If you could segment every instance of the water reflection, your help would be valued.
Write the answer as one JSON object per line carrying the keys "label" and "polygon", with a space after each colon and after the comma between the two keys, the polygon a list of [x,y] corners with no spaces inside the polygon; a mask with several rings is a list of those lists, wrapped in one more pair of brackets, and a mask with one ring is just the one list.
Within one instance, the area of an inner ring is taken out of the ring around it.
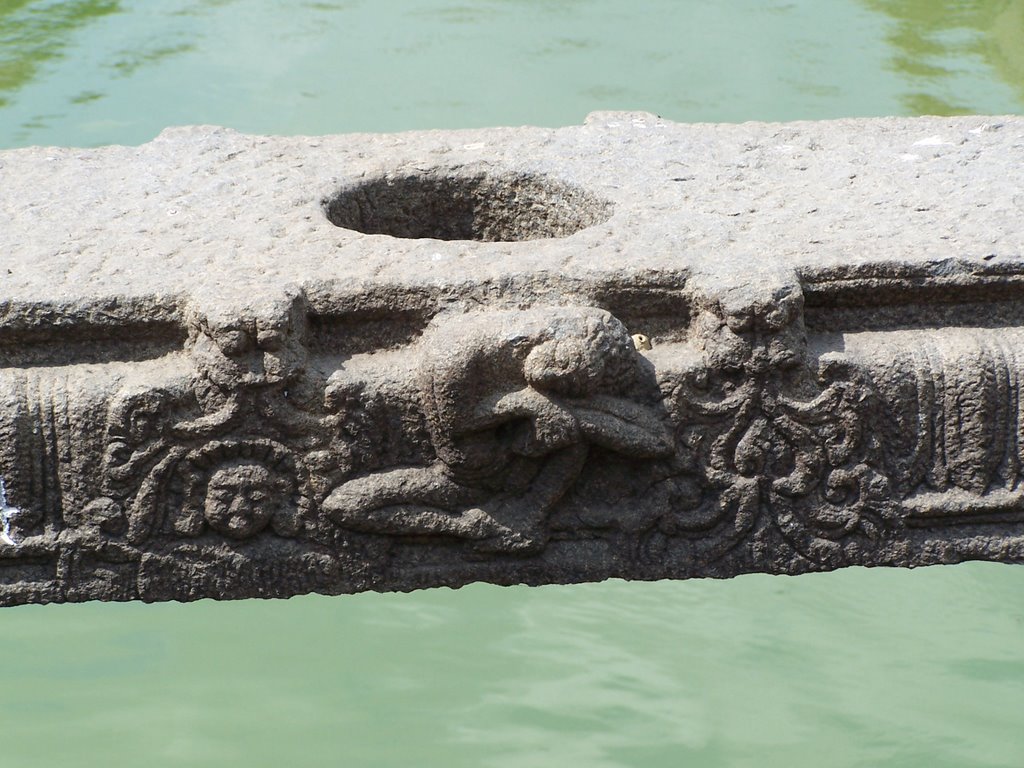
{"label": "water reflection", "polygon": [[134,765],[144,753],[147,768],[247,766],[444,766],[448,768],[677,768],[757,768],[898,766],[902,768],[1019,768],[1024,745],[1018,716],[1024,703],[1024,568],[976,563],[916,570],[858,569],[794,578],[755,575],[732,580],[508,588],[473,585],[462,590],[224,603],[32,606],[3,610],[4,658],[0,703],[4,708],[3,768]]}
{"label": "water reflection", "polygon": [[163,0],[0,0],[0,147],[32,143],[90,145],[147,141],[168,125],[209,122],[255,133],[305,134],[522,124],[561,125],[578,123],[590,110],[646,109],[680,121],[790,120],[895,114],[1019,111],[1024,103],[1024,0],[737,0],[728,4],[694,0],[646,0],[628,9],[618,0],[417,0],[413,3],[380,3],[367,0]]}
{"label": "water reflection", "polygon": [[895,49],[889,63],[894,70],[907,77],[914,89],[900,98],[911,114],[966,114],[981,111],[972,91],[961,87],[961,81],[981,67],[988,68],[1012,88],[1019,103],[1024,103],[1024,0],[863,0],[869,8],[891,18],[893,25],[885,40]]}
{"label": "water reflection", "polygon": [[37,75],[44,64],[63,57],[74,33],[96,19],[120,12],[122,4],[116,0],[73,0],[69,2],[34,2],[30,0],[0,0],[0,108],[8,103],[10,94],[30,83]]}
{"label": "water reflection", "polygon": [[[237,0],[169,0],[159,5],[138,0],[0,0],[0,116],[6,111],[8,119],[0,119],[0,146],[15,146],[32,142],[74,144],[110,143],[119,139],[116,134],[146,106],[133,85],[146,77],[144,72],[194,51],[207,39],[201,17],[218,11]],[[156,89],[148,82],[141,87],[149,99],[180,99],[174,86]],[[110,136],[98,141],[84,141],[80,138],[60,138],[76,132]]]}

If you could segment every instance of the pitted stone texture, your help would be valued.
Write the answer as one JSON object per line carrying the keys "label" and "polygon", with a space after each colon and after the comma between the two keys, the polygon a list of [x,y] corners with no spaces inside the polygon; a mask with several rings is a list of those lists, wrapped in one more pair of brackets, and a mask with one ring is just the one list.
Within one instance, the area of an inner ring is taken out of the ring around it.
{"label": "pitted stone texture", "polygon": [[[144,146],[89,149],[32,148],[3,153],[0,163],[0,262],[7,299],[52,301],[54,297],[184,295],[203,285],[276,285],[288,281],[448,283],[541,273],[584,274],[593,269],[680,270],[709,258],[747,271],[777,261],[798,269],[869,270],[880,263],[898,261],[941,276],[957,269],[997,271],[1014,269],[1024,248],[1019,220],[1024,191],[1024,119],[1009,117],[889,119],[780,124],[680,125],[641,114],[593,114],[584,126],[552,130],[532,128],[319,137],[252,137],[215,127],[174,128]],[[572,184],[614,206],[610,219],[561,240],[479,243],[424,240],[389,241],[334,226],[325,215],[322,201],[370,180],[426,175],[442,177],[483,174],[495,179],[541,176]]]}
{"label": "pitted stone texture", "polygon": [[857,564],[913,566],[973,559],[1024,559],[1024,354],[1024,118],[887,119],[785,124],[677,125],[640,113],[600,113],[579,127],[290,138],[248,137],[221,128],[173,128],[142,148],[34,149],[0,153],[0,572],[0,603],[220,598],[403,589],[485,580],[503,584],[808,572]]}

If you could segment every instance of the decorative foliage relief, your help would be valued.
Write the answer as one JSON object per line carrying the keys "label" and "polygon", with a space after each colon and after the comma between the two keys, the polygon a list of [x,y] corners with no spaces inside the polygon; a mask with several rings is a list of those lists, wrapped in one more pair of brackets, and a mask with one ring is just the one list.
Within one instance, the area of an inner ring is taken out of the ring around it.
{"label": "decorative foliage relief", "polygon": [[363,332],[343,324],[330,333],[297,289],[273,299],[228,302],[190,312],[186,349],[148,360],[0,369],[0,602],[85,599],[184,599],[402,588],[471,581],[570,581],[614,575],[643,578],[727,575],[748,571],[797,572],[856,564],[913,564],[979,557],[1024,557],[1020,476],[1024,459],[1018,355],[1024,332],[1004,328],[808,333],[801,284],[794,274],[696,278],[686,285],[687,315],[629,328],[607,309],[589,305],[440,309],[418,334],[381,334],[382,343],[353,346],[345,340]]}
{"label": "decorative foliage relief", "polygon": [[802,294],[795,282],[732,283],[720,281],[697,301],[692,340],[702,357],[700,366],[669,379],[668,402],[684,444],[690,446],[707,493],[691,524],[699,529],[726,529],[706,543],[717,553],[770,524],[802,555],[818,563],[845,563],[899,525],[898,507],[883,469],[879,445],[866,427],[865,415],[873,405],[872,385],[841,357],[826,353],[814,361],[808,358]]}

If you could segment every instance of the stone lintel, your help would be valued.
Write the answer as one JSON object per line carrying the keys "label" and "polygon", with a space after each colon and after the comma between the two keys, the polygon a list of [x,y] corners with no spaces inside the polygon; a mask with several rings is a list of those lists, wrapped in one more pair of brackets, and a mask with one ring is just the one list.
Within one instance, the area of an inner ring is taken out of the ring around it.
{"label": "stone lintel", "polygon": [[1019,562],[1024,556],[1024,119],[1012,117],[881,119],[777,124],[681,125],[642,113],[595,113],[581,126],[314,137],[255,137],[213,127],[175,128],[141,147],[27,148],[0,155],[0,604],[94,600],[182,600],[409,589],[483,581],[501,584],[732,576],[749,572],[797,574],[855,565],[917,566],[976,559]]}

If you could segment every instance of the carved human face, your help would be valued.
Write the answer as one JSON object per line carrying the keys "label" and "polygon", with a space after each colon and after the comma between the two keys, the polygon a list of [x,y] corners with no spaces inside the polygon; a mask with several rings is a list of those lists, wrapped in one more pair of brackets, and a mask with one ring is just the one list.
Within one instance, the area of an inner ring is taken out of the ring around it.
{"label": "carved human face", "polygon": [[281,492],[272,470],[258,463],[243,461],[237,461],[220,467],[213,473],[208,482],[204,510],[205,518],[212,529],[228,537],[239,539],[249,537],[264,529],[279,510],[282,503]]}

